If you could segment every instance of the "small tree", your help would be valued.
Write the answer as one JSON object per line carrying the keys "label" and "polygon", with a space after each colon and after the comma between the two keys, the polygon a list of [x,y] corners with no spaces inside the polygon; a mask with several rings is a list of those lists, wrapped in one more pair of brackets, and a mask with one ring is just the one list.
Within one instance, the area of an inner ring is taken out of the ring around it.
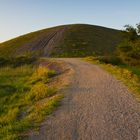
{"label": "small tree", "polygon": [[128,64],[131,65],[136,65],[140,64],[140,24],[137,24],[135,29],[133,26],[127,25],[126,24],[125,29],[126,30],[122,31],[123,35],[123,39],[124,38],[120,45],[118,47],[117,52],[120,57],[123,61],[123,62]]}
{"label": "small tree", "polygon": [[133,41],[137,40],[138,36],[137,31],[137,29],[132,26],[128,25],[123,26],[126,28],[124,29],[126,30],[122,31],[123,35],[124,38],[129,41]]}

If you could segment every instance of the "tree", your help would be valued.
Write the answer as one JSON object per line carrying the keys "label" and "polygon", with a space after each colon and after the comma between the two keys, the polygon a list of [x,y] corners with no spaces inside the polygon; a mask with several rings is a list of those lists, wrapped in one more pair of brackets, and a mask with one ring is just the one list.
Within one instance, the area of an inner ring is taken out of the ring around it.
{"label": "tree", "polygon": [[117,52],[119,56],[122,60],[123,62],[128,64],[131,65],[139,65],[140,63],[140,24],[137,24],[135,29],[133,26],[127,25],[126,24],[125,29],[126,30],[122,31],[123,35],[123,40],[119,46],[118,47]]}
{"label": "tree", "polygon": [[137,34],[140,35],[140,23],[139,23],[135,26],[137,26]]}
{"label": "tree", "polygon": [[129,41],[133,41],[137,40],[138,36],[137,31],[137,29],[130,25],[125,25],[125,27],[124,25],[125,29],[126,30],[122,31],[123,35],[123,37]]}

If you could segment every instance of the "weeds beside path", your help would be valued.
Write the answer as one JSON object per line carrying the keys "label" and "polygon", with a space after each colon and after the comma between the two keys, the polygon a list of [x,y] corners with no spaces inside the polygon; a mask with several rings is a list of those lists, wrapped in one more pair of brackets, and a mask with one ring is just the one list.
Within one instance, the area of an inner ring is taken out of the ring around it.
{"label": "weeds beside path", "polygon": [[[25,136],[26,136],[28,131],[31,129],[38,128],[46,116],[47,115],[51,114],[54,110],[60,103],[61,99],[63,98],[63,94],[62,94],[58,92],[58,88],[56,84],[52,83],[55,80],[53,80],[57,75],[57,71],[51,69],[47,66],[39,64],[39,67],[38,65],[34,65],[28,64],[29,65],[24,65],[15,67],[9,66],[5,66],[0,68],[0,139],[3,140],[15,140],[20,139]],[[45,60],[42,62],[44,63],[47,61]]]}
{"label": "weeds beside path", "polygon": [[108,64],[100,62],[99,60],[93,57],[87,57],[82,60],[84,60],[91,63],[92,64],[94,64],[99,65],[99,66],[107,71],[112,74],[119,80],[123,83],[135,94],[137,99],[140,101],[140,68],[139,68],[135,66],[119,65],[113,65],[108,63]]}

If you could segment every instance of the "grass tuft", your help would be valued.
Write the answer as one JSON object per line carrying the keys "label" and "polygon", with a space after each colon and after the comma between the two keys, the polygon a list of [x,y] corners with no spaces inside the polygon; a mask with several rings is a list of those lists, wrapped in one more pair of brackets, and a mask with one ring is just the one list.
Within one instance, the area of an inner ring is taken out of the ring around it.
{"label": "grass tuft", "polygon": [[33,85],[29,93],[27,94],[26,99],[32,101],[37,101],[43,98],[52,96],[53,95],[56,93],[56,90],[53,88],[47,86],[46,84],[42,83],[38,83],[34,85]]}

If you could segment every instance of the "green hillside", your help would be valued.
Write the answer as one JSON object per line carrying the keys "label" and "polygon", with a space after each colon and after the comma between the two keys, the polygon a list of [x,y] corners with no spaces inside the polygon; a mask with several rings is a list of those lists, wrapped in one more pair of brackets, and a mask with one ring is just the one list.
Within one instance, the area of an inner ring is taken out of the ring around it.
{"label": "green hillside", "polygon": [[0,44],[0,56],[4,56],[9,57],[13,56],[26,55],[42,56],[53,57],[78,57],[87,56],[95,54],[104,55],[112,54],[115,49],[115,48],[120,41],[121,40],[120,35],[120,31],[103,27],[91,25],[77,24],[73,25],[66,25],[42,30],[30,33],[16,38]]}

